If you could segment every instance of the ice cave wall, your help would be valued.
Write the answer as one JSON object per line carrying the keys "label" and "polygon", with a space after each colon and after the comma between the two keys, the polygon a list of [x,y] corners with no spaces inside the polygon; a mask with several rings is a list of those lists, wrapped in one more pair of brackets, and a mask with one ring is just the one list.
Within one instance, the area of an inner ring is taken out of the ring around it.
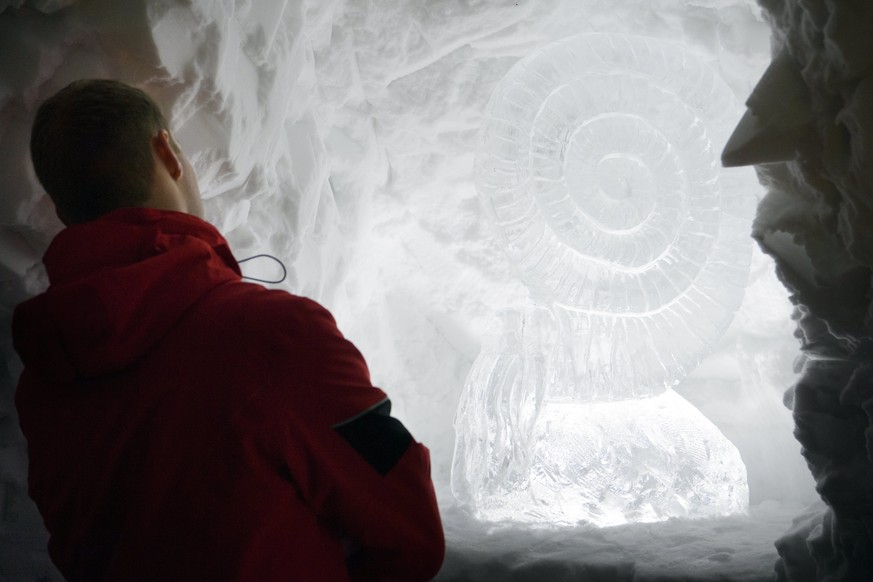
{"label": "ice cave wall", "polygon": [[[769,60],[768,29],[753,0],[701,0],[693,2],[614,0],[445,1],[425,3],[374,0],[218,1],[0,0],[0,264],[0,346],[3,354],[0,395],[0,544],[0,575],[27,579],[48,571],[39,517],[25,493],[26,450],[18,430],[11,399],[20,365],[12,353],[8,329],[13,305],[45,286],[38,259],[60,226],[33,176],[26,149],[31,119],[40,100],[77,77],[110,76],[147,87],[164,107],[199,174],[209,220],[226,234],[238,258],[266,251],[282,258],[291,273],[285,289],[315,298],[333,310],[344,332],[363,350],[377,383],[390,392],[398,415],[432,451],[438,491],[445,494],[452,443],[451,422],[460,389],[497,309],[523,303],[528,297],[482,218],[471,176],[477,131],[492,88],[517,60],[551,41],[585,31],[628,32],[680,42],[703,55],[742,100]],[[783,343],[782,305],[765,299],[777,292],[767,261],[756,255],[746,301],[721,347],[680,389],[737,444],[749,469],[753,500],[805,497],[805,466],[792,460],[790,427],[774,391],[791,378],[792,347]]]}
{"label": "ice cave wall", "polygon": [[782,559],[776,568],[782,580],[873,580],[873,366],[870,361],[873,344],[873,237],[869,231],[873,220],[873,150],[870,145],[873,127],[873,5],[868,2],[834,2],[791,0],[762,0],[774,32],[774,62],[747,102],[754,119],[744,131],[743,150],[750,158],[737,163],[770,162],[757,167],[760,178],[769,191],[759,207],[754,233],[763,248],[776,258],[780,277],[793,294],[802,349],[802,376],[785,397],[793,404],[796,434],[816,482],[816,488],[828,505],[824,513],[814,512],[797,520],[794,529],[777,543]]}

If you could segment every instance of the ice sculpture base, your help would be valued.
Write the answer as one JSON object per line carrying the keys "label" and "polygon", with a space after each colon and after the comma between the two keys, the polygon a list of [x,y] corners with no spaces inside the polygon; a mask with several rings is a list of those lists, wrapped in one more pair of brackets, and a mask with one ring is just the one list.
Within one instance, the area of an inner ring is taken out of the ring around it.
{"label": "ice sculpture base", "polygon": [[653,522],[675,517],[697,518],[746,512],[748,505],[748,487],[745,467],[737,449],[702,413],[674,391],[668,390],[661,395],[644,399],[609,402],[546,402],[542,408],[534,430],[535,439],[527,478],[506,490],[498,486],[474,502],[478,518],[489,521],[508,520],[547,525],[572,525],[584,522],[601,527],[633,522]]}

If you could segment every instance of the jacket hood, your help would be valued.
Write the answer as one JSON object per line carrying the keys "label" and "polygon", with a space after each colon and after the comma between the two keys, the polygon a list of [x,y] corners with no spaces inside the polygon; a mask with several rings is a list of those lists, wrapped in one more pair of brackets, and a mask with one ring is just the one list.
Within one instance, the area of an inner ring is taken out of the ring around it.
{"label": "jacket hood", "polygon": [[28,371],[46,382],[61,383],[96,378],[117,372],[135,362],[167,333],[190,307],[217,285],[242,279],[240,270],[225,240],[215,228],[199,218],[179,212],[126,207],[89,222],[68,227],[55,236],[43,259],[51,284],[46,292],[19,305],[13,316],[13,343]]}

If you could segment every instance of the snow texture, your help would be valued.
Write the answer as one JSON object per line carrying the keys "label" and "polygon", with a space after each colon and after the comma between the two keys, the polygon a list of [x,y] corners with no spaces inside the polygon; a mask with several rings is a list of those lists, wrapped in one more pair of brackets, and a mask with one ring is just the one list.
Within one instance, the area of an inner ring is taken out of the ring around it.
{"label": "snow texture", "polygon": [[[762,2],[771,21],[775,38],[773,65],[748,100],[748,108],[762,122],[747,132],[752,142],[776,144],[789,127],[795,140],[779,162],[758,166],[759,177],[769,190],[760,207],[753,235],[776,260],[780,277],[792,293],[803,353],[801,378],[785,397],[793,404],[797,436],[816,482],[816,488],[829,507],[821,514],[809,516],[778,542],[781,559],[777,569],[781,580],[873,580],[873,366],[869,363],[873,338],[873,237],[868,233],[873,215],[873,151],[869,142],[873,133],[873,36],[873,5],[867,2],[806,2],[798,0],[766,0]],[[766,82],[770,77],[786,80],[780,84]]]}
{"label": "snow texture", "polygon": [[[542,529],[529,531],[503,526],[486,526],[453,508],[446,513],[448,544],[446,562],[436,580],[440,582],[489,582],[493,580],[511,580],[519,582],[572,581],[616,582],[711,581],[737,580],[763,582],[773,580],[771,539],[784,531],[789,515],[803,510],[801,505],[766,502],[754,508],[749,515],[707,520],[676,520],[647,524],[637,524],[597,529],[577,528]],[[811,511],[821,511],[816,505]]]}
{"label": "snow texture", "polygon": [[[707,358],[674,388],[735,444],[748,468],[750,517],[668,522],[611,529],[563,528],[552,532],[508,525],[495,532],[473,519],[448,493],[453,440],[452,421],[464,381],[501,310],[525,310],[531,295],[485,218],[474,184],[474,154],[489,95],[517,61],[558,40],[585,32],[633,33],[680,44],[714,69],[741,102],[770,60],[770,32],[759,8],[750,0],[651,1],[627,0],[441,0],[427,3],[390,0],[127,1],[0,0],[0,264],[0,345],[3,351],[0,394],[0,578],[7,581],[58,580],[48,561],[40,517],[26,495],[26,446],[18,428],[12,399],[20,365],[12,351],[8,332],[12,306],[47,285],[39,259],[60,225],[33,175],[27,151],[30,124],[39,102],[77,77],[112,76],[148,89],[165,109],[174,133],[197,169],[209,219],[225,234],[238,258],[269,252],[287,264],[290,278],[280,288],[311,297],[326,305],[366,357],[375,382],[390,393],[397,416],[431,449],[435,482],[445,514],[450,552],[443,579],[466,579],[595,580],[768,580],[777,556],[772,541],[815,495],[781,395],[795,379],[791,364],[797,353],[786,295],[774,277],[771,260],[754,250],[745,296],[735,319]],[[761,210],[772,223],[782,216],[821,234],[831,225],[775,197]],[[270,279],[272,264],[246,263],[247,274]],[[750,172],[739,174],[752,193],[761,193]],[[821,269],[840,267],[842,255],[835,253],[833,264],[815,258]],[[861,220],[840,227],[858,233]],[[805,521],[795,527],[803,547]],[[785,29],[810,25],[786,21]],[[824,242],[815,253],[832,252]]]}

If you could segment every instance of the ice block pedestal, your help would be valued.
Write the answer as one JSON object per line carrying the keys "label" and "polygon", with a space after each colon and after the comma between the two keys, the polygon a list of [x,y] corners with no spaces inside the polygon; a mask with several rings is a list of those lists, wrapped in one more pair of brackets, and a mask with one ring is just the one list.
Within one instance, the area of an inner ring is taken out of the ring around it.
{"label": "ice block pedestal", "polygon": [[745,467],[736,448],[701,412],[671,389],[660,395],[641,399],[586,403],[569,401],[544,403],[534,431],[528,488],[518,490],[496,490],[476,501],[478,516],[489,521],[509,520],[566,525],[587,522],[597,526],[608,526],[634,522],[652,522],[674,517],[710,517],[744,512],[748,505],[748,490]]}

